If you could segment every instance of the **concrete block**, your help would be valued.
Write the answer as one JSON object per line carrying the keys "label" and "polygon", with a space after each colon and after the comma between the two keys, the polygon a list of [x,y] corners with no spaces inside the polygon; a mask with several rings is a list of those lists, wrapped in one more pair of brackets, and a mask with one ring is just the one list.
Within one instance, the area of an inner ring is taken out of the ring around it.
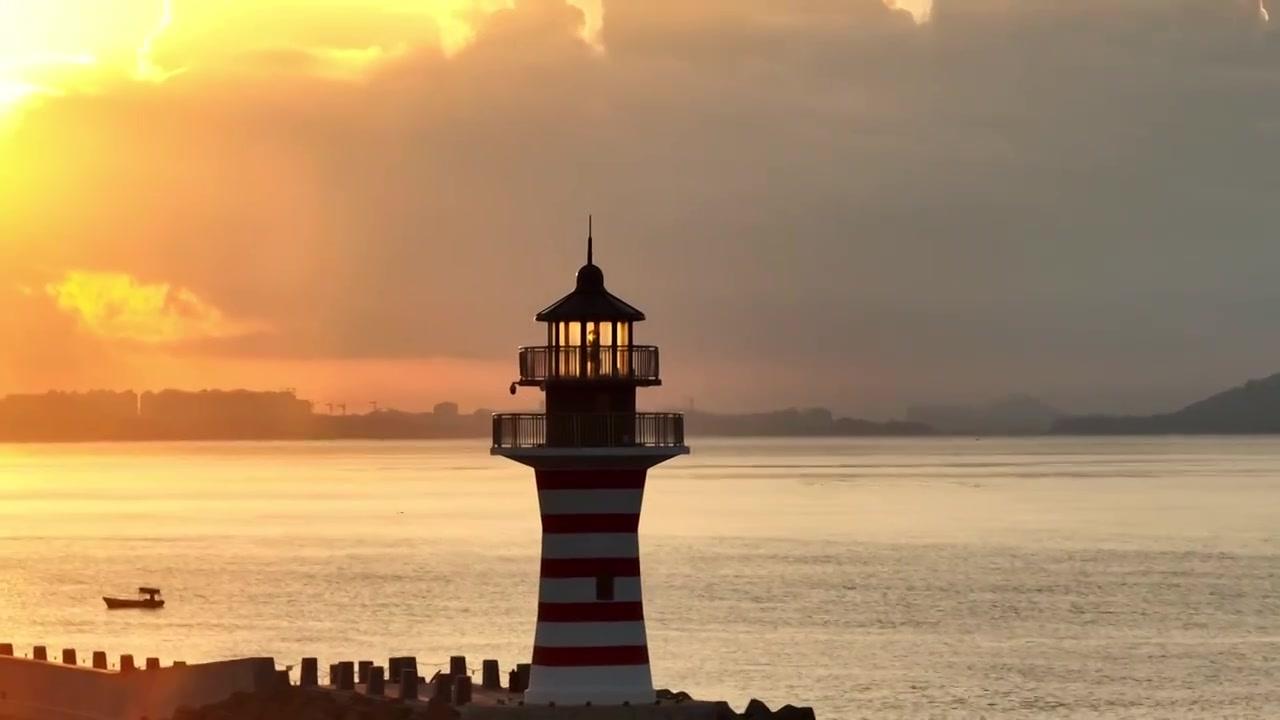
{"label": "concrete block", "polygon": [[469,675],[467,664],[465,656],[450,656],[449,673],[454,676]]}
{"label": "concrete block", "polygon": [[452,692],[454,676],[443,672],[435,675],[432,687],[432,698],[437,701],[447,703],[452,702]]}
{"label": "concrete block", "polygon": [[414,700],[418,699],[418,677],[416,669],[405,668],[401,670],[400,691],[400,698],[403,700]]}
{"label": "concrete block", "polygon": [[498,660],[494,659],[485,659],[482,663],[482,687],[486,689],[496,690],[501,688],[501,683],[500,668]]}
{"label": "concrete block", "polygon": [[452,700],[454,705],[460,706],[464,706],[470,703],[472,699],[472,680],[469,675],[455,676],[453,683],[453,695]]}
{"label": "concrete block", "polygon": [[300,680],[299,687],[316,687],[318,684],[318,659],[313,657],[301,659]]}
{"label": "concrete block", "polygon": [[355,670],[354,663],[350,661],[343,661],[337,664],[337,679],[335,686],[338,690],[345,691],[354,691]]}

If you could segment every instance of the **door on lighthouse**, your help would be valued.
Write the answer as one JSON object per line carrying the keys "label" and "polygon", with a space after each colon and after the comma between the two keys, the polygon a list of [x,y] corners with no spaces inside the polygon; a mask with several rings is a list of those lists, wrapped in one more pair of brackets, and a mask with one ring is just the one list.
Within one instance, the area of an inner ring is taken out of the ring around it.
{"label": "door on lighthouse", "polygon": [[593,408],[596,416],[602,421],[594,426],[590,442],[596,447],[611,447],[617,444],[614,440],[618,433],[616,426],[619,421],[614,405],[612,395],[605,393],[597,393],[593,399]]}

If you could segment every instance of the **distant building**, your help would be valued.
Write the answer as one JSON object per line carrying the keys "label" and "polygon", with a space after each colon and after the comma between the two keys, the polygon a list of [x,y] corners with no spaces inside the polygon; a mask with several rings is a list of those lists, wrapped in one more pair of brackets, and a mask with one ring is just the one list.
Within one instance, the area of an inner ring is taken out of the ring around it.
{"label": "distant building", "polygon": [[142,394],[140,405],[140,419],[148,435],[155,437],[170,437],[186,439],[280,439],[305,436],[309,429],[312,412],[312,403],[298,398],[293,391],[260,392],[244,390],[204,390],[196,392],[165,390],[157,393],[149,392]]}
{"label": "distant building", "polygon": [[7,440],[38,441],[55,441],[69,439],[92,441],[128,438],[136,423],[138,411],[138,395],[132,391],[95,391],[86,392],[49,392],[41,394],[13,394],[0,399],[0,438]]}

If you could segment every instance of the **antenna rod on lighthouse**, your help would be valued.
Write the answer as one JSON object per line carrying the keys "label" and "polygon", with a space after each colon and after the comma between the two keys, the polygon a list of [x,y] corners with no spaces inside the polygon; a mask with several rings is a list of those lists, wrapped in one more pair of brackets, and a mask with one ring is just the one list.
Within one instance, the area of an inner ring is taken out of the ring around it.
{"label": "antenna rod on lighthouse", "polygon": [[588,237],[587,260],[588,265],[593,265],[593,240],[592,223],[593,225],[592,215],[589,214],[589,232]]}

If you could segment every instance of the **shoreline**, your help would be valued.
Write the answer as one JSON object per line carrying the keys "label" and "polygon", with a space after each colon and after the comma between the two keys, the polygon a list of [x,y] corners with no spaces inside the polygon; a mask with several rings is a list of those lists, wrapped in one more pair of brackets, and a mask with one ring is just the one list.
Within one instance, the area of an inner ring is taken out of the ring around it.
{"label": "shoreline", "polygon": [[[689,435],[690,438],[713,440],[968,440],[972,441],[1007,440],[1137,439],[1214,438],[1274,438],[1280,435],[1275,432],[1207,432],[1126,433],[960,434],[953,433],[915,434],[873,434],[851,435],[821,434],[710,434]],[[202,437],[190,436],[186,437],[84,438],[0,438],[0,445],[120,445],[141,444],[156,445],[170,443],[195,444],[231,444],[270,443],[311,444],[356,442],[373,443],[473,441],[488,443],[492,440],[488,435],[386,436],[367,436],[353,435],[337,437]]]}

